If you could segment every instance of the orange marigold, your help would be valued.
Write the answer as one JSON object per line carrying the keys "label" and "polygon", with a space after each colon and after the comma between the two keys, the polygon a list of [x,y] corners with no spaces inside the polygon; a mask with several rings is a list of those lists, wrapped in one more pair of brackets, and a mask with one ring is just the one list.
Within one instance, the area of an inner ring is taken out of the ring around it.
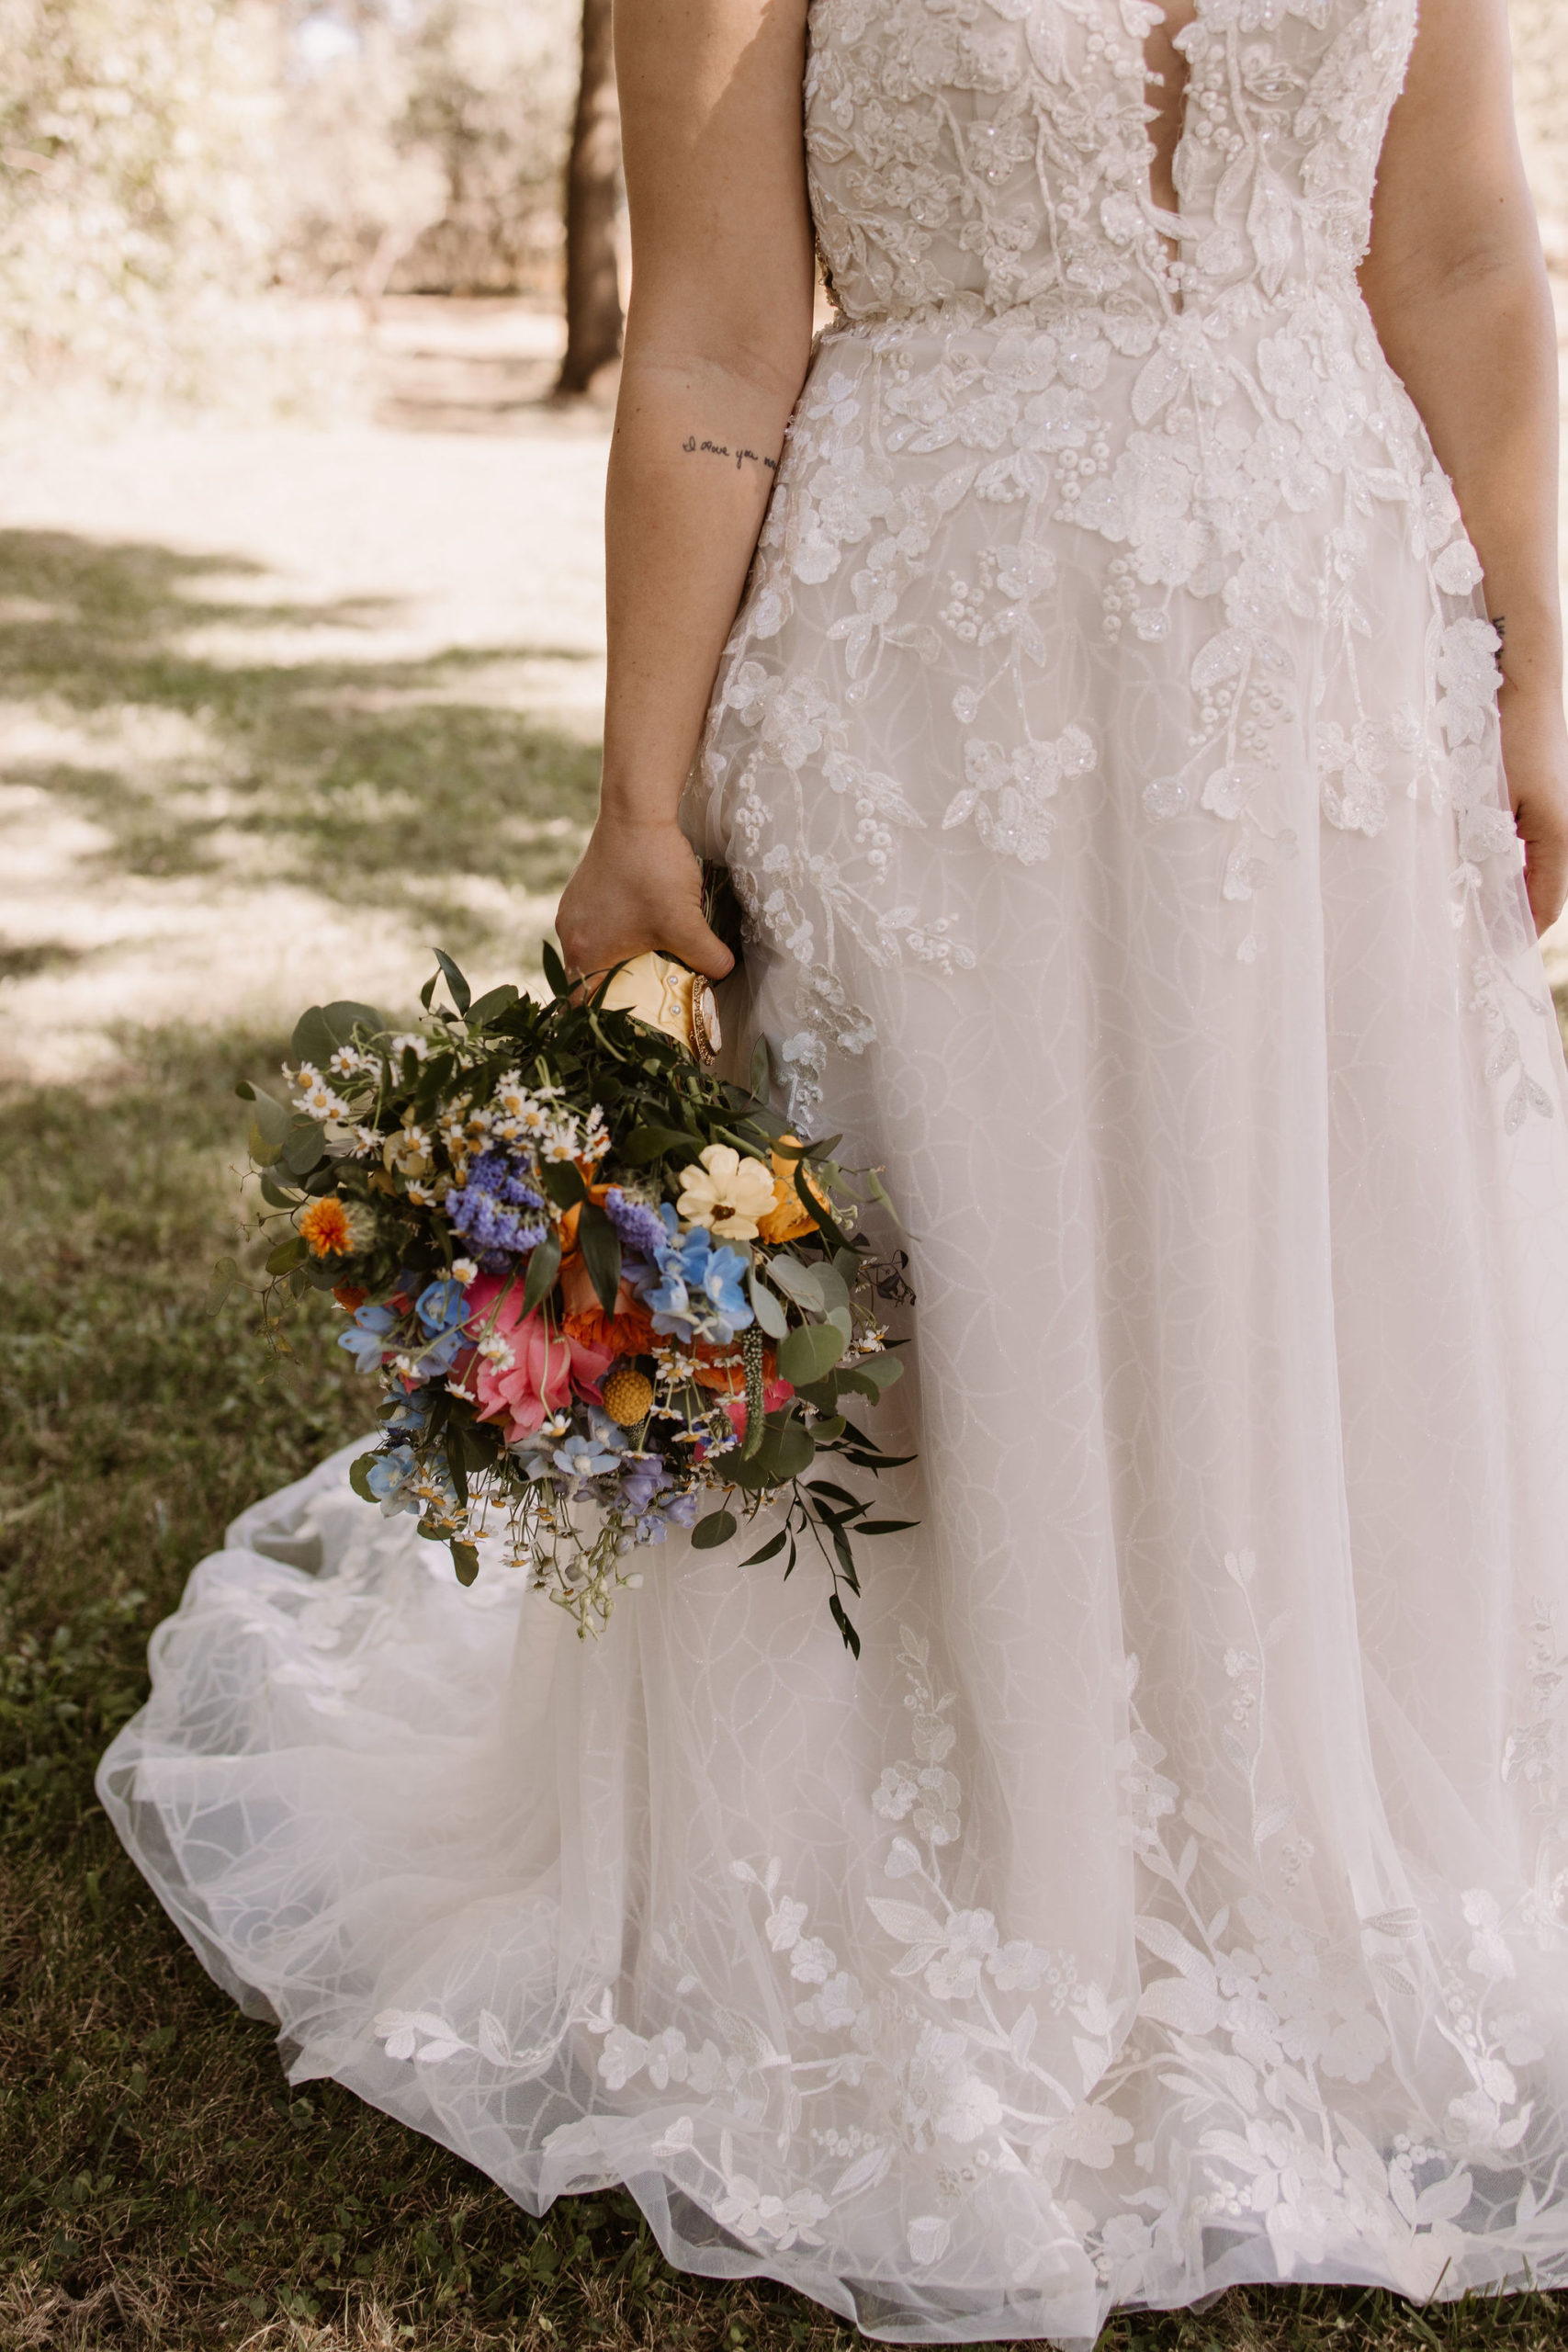
{"label": "orange marigold", "polygon": [[351,1218],[347,1204],[337,1196],[329,1194],[311,1202],[300,1216],[298,1230],[317,1258],[349,1254],[353,1245]]}

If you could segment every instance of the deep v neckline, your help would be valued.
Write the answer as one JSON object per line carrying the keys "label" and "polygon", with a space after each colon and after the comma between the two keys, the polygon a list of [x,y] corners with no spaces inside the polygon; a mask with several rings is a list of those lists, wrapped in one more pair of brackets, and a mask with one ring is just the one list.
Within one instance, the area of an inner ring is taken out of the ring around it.
{"label": "deep v neckline", "polygon": [[[1187,61],[1176,44],[1199,18],[1201,11],[1196,0],[1170,0],[1151,25],[1143,40],[1145,105],[1155,105],[1154,93],[1175,94],[1168,107],[1157,107],[1153,118],[1145,119],[1147,193],[1156,212],[1178,218],[1181,209],[1175,176],[1188,130],[1187,110],[1190,78]],[[1156,135],[1162,128],[1168,135],[1168,143]]]}

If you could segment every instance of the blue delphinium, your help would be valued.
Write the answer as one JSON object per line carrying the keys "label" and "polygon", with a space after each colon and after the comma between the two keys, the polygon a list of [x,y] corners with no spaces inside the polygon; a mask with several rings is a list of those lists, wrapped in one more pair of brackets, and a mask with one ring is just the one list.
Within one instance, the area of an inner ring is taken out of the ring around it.
{"label": "blue delphinium", "polygon": [[428,1419],[431,1400],[425,1393],[418,1390],[409,1393],[399,1389],[384,1403],[380,1417],[384,1428],[391,1434],[402,1440],[408,1440],[423,1434]]}
{"label": "blue delphinium", "polygon": [[464,1286],[451,1277],[430,1282],[416,1301],[415,1312],[423,1328],[433,1336],[413,1364],[416,1376],[425,1381],[444,1376],[468,1339],[464,1329],[468,1310]]}
{"label": "blue delphinium", "polygon": [[518,1216],[518,1210],[542,1210],[544,1197],[526,1182],[518,1163],[502,1152],[487,1151],[469,1161],[464,1184],[448,1191],[444,1206],[453,1225],[478,1255],[480,1265],[490,1272],[505,1272],[510,1259],[528,1252],[545,1238],[545,1223]]}
{"label": "blue delphinium", "polygon": [[454,1278],[448,1277],[431,1282],[418,1297],[415,1310],[425,1329],[433,1335],[440,1334],[459,1326],[465,1321],[468,1313],[465,1286]]}
{"label": "blue delphinium", "polygon": [[563,1443],[553,1451],[552,1460],[556,1469],[577,1484],[611,1474],[617,1468],[618,1453],[610,1450],[597,1438],[574,1431]]}
{"label": "blue delphinium", "polygon": [[357,1310],[348,1329],[339,1334],[337,1344],[353,1357],[357,1370],[363,1373],[375,1373],[380,1369],[386,1335],[392,1329],[397,1319],[391,1310],[383,1306],[365,1305]]}
{"label": "blue delphinium", "polygon": [[407,1444],[400,1444],[372,1461],[366,1475],[371,1492],[379,1502],[384,1515],[389,1516],[403,1512],[417,1512],[421,1507],[419,1498],[408,1491],[419,1470],[418,1458],[412,1447]]}
{"label": "blue delphinium", "polygon": [[655,1252],[655,1263],[633,1283],[650,1311],[655,1330],[688,1341],[696,1337],[725,1345],[755,1319],[744,1289],[748,1261],[739,1251],[715,1243],[707,1228],[697,1226],[682,1235],[674,1210],[666,1204],[660,1213],[667,1237]]}
{"label": "blue delphinium", "polygon": [[690,1489],[667,1497],[658,1496],[639,1518],[637,1526],[637,1539],[639,1543],[663,1544],[671,1527],[689,1528],[704,1507],[704,1498],[696,1488]]}

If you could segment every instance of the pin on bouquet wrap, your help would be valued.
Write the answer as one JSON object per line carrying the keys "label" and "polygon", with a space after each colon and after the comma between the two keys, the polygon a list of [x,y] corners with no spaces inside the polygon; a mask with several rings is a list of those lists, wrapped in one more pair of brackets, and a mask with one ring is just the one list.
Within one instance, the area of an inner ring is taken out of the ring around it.
{"label": "pin on bouquet wrap", "polygon": [[[866,1193],[886,1204],[874,1170],[849,1171],[832,1156],[840,1138],[807,1142],[791,1133],[768,1102],[766,1046],[759,1045],[747,1086],[717,1076],[718,1021],[706,983],[663,956],[637,957],[577,1001],[558,958],[546,947],[547,1002],[502,986],[476,1001],[450,956],[423,991],[423,1020],[403,1032],[352,1001],[310,1008],[295,1027],[284,1100],[250,1085],[252,1157],[269,1233],[267,1323],[276,1339],[287,1298],[327,1291],[350,1319],[338,1342],[382,1390],[380,1442],[352,1465],[355,1490],[385,1511],[417,1514],[420,1534],[448,1543],[461,1582],[479,1573],[479,1538],[492,1533],[585,1633],[600,1630],[654,1547],[680,1528],[697,1547],[718,1547],[764,1511],[774,1523],[745,1567],[814,1545],[829,1571],[829,1608],[848,1646],[860,1646],[844,1599],[860,1591],[854,1541],[907,1528],[821,1472],[827,1455],[873,1476],[901,1466],[851,1418],[875,1404],[903,1369],[875,1309],[895,1288],[857,1227]],[[220,1268],[216,1295],[238,1277],[231,1260]]]}

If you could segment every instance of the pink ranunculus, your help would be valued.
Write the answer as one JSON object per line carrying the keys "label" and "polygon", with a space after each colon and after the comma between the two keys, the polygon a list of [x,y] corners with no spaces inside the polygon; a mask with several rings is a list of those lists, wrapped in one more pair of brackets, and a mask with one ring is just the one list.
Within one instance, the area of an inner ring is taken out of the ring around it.
{"label": "pink ranunculus", "polygon": [[615,1357],[550,1327],[541,1309],[522,1313],[524,1283],[518,1278],[502,1298],[504,1277],[482,1274],[468,1288],[468,1329],[477,1340],[493,1333],[507,1341],[513,1361],[503,1367],[480,1357],[472,1376],[479,1406],[479,1419],[502,1421],[509,1442],[538,1430],[547,1416],[568,1407],[572,1390],[597,1401],[600,1383]]}
{"label": "pink ranunculus", "polygon": [[[765,1382],[763,1391],[764,1414],[775,1412],[795,1394],[792,1384],[782,1379]],[[745,1396],[741,1395],[726,1400],[725,1408],[734,1429],[738,1440],[744,1441],[748,1424],[748,1410]]]}

